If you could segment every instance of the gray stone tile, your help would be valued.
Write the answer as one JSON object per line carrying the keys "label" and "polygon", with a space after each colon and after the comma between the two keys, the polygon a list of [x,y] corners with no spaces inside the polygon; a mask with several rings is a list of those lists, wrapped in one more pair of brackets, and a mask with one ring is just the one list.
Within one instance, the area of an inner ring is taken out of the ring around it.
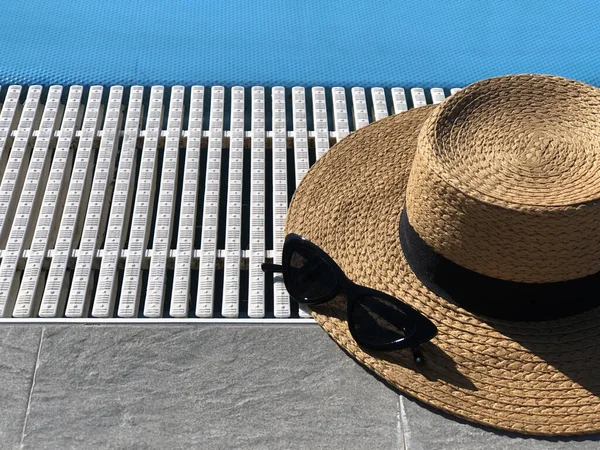
{"label": "gray stone tile", "polygon": [[42,329],[41,327],[7,326],[1,326],[0,331],[0,399],[1,410],[0,419],[0,447],[8,449],[18,447],[21,437],[37,357]]}
{"label": "gray stone tile", "polygon": [[122,448],[289,449],[403,449],[398,413],[398,396],[376,380],[348,357],[316,326],[205,325],[201,326],[141,326],[74,326],[50,327],[46,328],[23,448],[40,449],[96,448],[111,449]]}
{"label": "gray stone tile", "polygon": [[547,439],[510,434],[471,424],[440,412],[434,411],[413,400],[401,398],[401,407],[406,446],[406,450],[494,450],[600,450],[600,435],[557,439]]}

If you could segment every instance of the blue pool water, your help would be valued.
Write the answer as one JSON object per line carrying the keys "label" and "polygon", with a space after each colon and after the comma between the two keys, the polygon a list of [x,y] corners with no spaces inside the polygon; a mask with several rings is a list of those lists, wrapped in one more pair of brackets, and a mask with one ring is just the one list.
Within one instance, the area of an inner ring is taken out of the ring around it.
{"label": "blue pool water", "polygon": [[461,86],[485,77],[518,72],[552,73],[600,85],[600,0],[392,0],[328,0],[23,0],[2,2],[3,21],[0,30],[0,82],[30,84],[138,84],[271,85],[412,86],[416,85],[448,87]]}

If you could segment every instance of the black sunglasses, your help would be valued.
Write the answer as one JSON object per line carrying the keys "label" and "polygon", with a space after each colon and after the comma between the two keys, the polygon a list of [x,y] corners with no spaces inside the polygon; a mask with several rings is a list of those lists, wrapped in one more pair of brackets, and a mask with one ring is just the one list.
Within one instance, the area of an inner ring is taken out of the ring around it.
{"label": "black sunglasses", "polygon": [[294,234],[288,234],[283,245],[282,265],[263,263],[262,268],[264,272],[282,272],[287,291],[296,302],[303,304],[320,304],[328,301],[337,296],[340,291],[347,295],[347,312],[349,329],[356,342],[363,347],[378,350],[394,350],[411,348],[416,362],[421,363],[425,360],[420,352],[419,345],[433,338],[437,333],[437,328],[430,320],[413,308],[398,299],[379,291],[358,285],[349,280],[337,264],[320,248],[301,236]]}

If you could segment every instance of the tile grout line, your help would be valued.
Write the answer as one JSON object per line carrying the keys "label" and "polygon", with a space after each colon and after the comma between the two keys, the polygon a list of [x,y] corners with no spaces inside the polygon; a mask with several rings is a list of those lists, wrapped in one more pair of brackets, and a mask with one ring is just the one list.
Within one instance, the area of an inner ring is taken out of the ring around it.
{"label": "tile grout line", "polygon": [[398,398],[397,405],[398,409],[397,418],[397,422],[398,434],[402,439],[402,443],[401,448],[399,445],[399,450],[407,450],[407,439],[405,427],[405,423],[407,418],[406,415],[406,410],[404,404],[402,395],[398,394]]}
{"label": "tile grout line", "polygon": [[32,380],[31,387],[28,398],[26,413],[23,426],[20,444],[20,449],[24,448],[24,439],[26,435],[26,429],[31,411],[31,404],[33,392],[35,386],[37,373],[39,368],[40,356],[42,348],[42,344],[45,331],[45,327],[42,327],[36,360]]}

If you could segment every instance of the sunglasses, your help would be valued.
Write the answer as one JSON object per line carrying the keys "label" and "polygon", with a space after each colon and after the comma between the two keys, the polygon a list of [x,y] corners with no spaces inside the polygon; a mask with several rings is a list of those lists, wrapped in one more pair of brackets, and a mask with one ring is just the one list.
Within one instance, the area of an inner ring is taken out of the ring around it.
{"label": "sunglasses", "polygon": [[282,259],[282,265],[264,263],[261,268],[265,272],[282,273],[287,291],[297,303],[309,305],[322,304],[334,298],[343,291],[347,297],[347,307],[348,327],[355,341],[363,347],[376,350],[396,350],[410,348],[417,363],[424,363],[424,358],[418,346],[432,339],[437,333],[437,328],[429,319],[410,306],[396,298],[379,291],[355,284],[347,277],[336,263],[320,248],[303,237],[295,234],[287,234],[284,244]]}

